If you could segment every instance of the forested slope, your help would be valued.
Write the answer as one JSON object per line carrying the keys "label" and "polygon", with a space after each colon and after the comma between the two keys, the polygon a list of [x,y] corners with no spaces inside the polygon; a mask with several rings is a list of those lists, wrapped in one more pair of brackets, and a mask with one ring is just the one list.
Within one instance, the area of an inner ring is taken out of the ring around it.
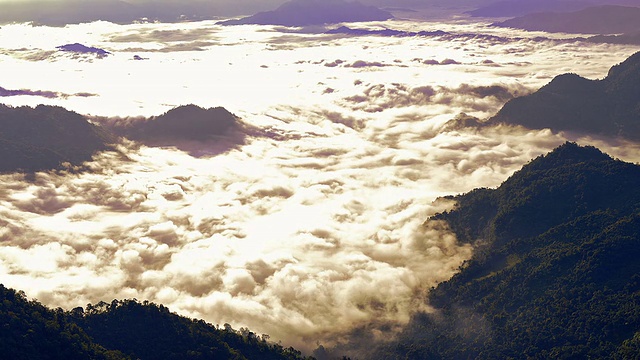
{"label": "forested slope", "polygon": [[68,311],[61,309],[50,309],[34,300],[28,300],[24,294],[0,285],[0,358],[16,360],[68,360],[83,359],[109,360],[134,359],[148,360],[161,359],[232,359],[236,360],[249,359],[284,360],[305,359],[301,352],[291,347],[285,348],[278,344],[268,342],[265,336],[259,336],[245,328],[234,330],[229,325],[219,328],[200,320],[191,319],[172,313],[164,306],[146,302],[141,303],[135,300],[104,302]]}
{"label": "forested slope", "polygon": [[640,349],[640,200],[640,166],[612,159],[595,148],[566,143],[549,154],[531,162],[496,189],[480,189],[454,198],[458,204],[455,209],[435,216],[428,221],[446,221],[462,241],[473,242],[477,252],[450,281],[439,284],[431,293],[427,301],[437,310],[432,314],[417,314],[396,341],[375,350],[369,357],[380,359],[535,359],[638,358]]}

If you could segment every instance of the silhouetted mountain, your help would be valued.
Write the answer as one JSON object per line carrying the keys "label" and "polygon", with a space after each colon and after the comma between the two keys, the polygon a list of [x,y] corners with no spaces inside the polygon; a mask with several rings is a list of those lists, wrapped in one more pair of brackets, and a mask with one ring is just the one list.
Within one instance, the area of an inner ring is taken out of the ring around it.
{"label": "silhouetted mountain", "polygon": [[54,92],[50,91],[31,90],[27,89],[14,90],[6,89],[0,86],[0,97],[23,96],[39,96],[49,98],[54,98],[59,96],[59,93]]}
{"label": "silhouetted mountain", "polygon": [[384,28],[386,29],[366,29],[350,28],[346,26],[340,26],[340,27],[326,31],[325,34],[340,34],[358,36],[374,36],[397,37],[434,36],[443,36],[450,35],[452,34],[441,30],[413,32]]}
{"label": "silhouetted mountain", "polygon": [[442,128],[441,131],[445,132],[452,131],[456,130],[457,131],[467,128],[476,128],[480,127],[484,125],[482,121],[478,117],[471,116],[465,113],[459,113],[457,116],[450,120],[445,123]]}
{"label": "silhouetted mountain", "polygon": [[596,35],[585,40],[595,43],[602,43],[623,44],[640,45],[640,30],[639,32],[617,35]]}
{"label": "silhouetted mountain", "polygon": [[636,358],[640,349],[640,244],[640,166],[612,159],[595,148],[566,143],[547,155],[537,158],[517,172],[496,189],[479,189],[453,198],[458,203],[454,209],[434,216],[427,222],[446,221],[461,241],[474,243],[476,249],[473,258],[461,266],[460,272],[451,279],[438,285],[429,295],[429,302],[436,310],[430,314],[417,314],[395,341],[375,349],[369,357],[377,359],[502,359],[510,358],[549,359],[580,359],[593,358],[626,359]]}
{"label": "silhouetted mountain", "polygon": [[95,343],[73,320],[63,309],[52,310],[35,301],[28,301],[23,293],[19,293],[0,284],[0,325],[2,329],[0,333],[0,347],[2,351],[1,358],[16,360],[66,360],[85,359],[118,360],[130,359],[118,351],[110,351]]}
{"label": "silhouetted mountain", "polygon": [[531,31],[564,32],[571,33],[602,34],[609,34],[630,33],[640,31],[640,7],[631,7],[612,5],[605,5],[586,8],[579,11],[567,13],[547,12],[536,13],[530,14],[493,24],[497,26],[523,29]]}
{"label": "silhouetted mountain", "polygon": [[569,12],[584,9],[592,4],[586,1],[576,1],[542,0],[534,1],[512,0],[506,0],[493,3],[468,12],[466,13],[475,17],[511,17],[524,15],[537,12]]}
{"label": "silhouetted mountain", "polygon": [[556,77],[551,82],[532,94],[508,101],[496,115],[488,120],[487,124],[507,123],[520,125],[534,129],[549,128],[555,131],[572,131],[609,136],[619,136],[636,140],[640,139],[640,53],[636,53],[622,63],[611,68],[606,78],[602,80],[589,80],[574,74],[564,74]]}
{"label": "silhouetted mountain", "polygon": [[62,360],[99,359],[109,360],[132,359],[150,360],[157,359],[238,359],[290,360],[305,359],[298,350],[266,342],[265,336],[259,336],[245,328],[236,331],[227,324],[221,329],[200,320],[186,318],[172,313],[164,306],[146,302],[141,304],[135,300],[101,302],[95,305],[88,305],[86,309],[77,308],[67,312],[61,309],[51,310],[34,300],[28,301],[24,294],[0,285],[0,325],[3,329],[0,333],[1,358],[16,360],[58,359]]}
{"label": "silhouetted mountain", "polygon": [[347,22],[378,21],[387,20],[394,17],[388,12],[381,10],[375,7],[364,5],[356,1],[350,2],[342,0],[293,0],[285,3],[273,11],[261,12],[249,17],[233,20],[225,21],[218,23],[224,25],[241,25],[245,24],[268,25],[297,26],[320,25],[325,24]]}
{"label": "silhouetted mountain", "polygon": [[[518,37],[507,38],[494,35],[471,33],[451,33],[440,30],[415,32],[391,29],[387,28],[381,29],[374,29],[352,28],[345,26],[341,26],[324,32],[327,34],[336,34],[354,36],[373,36],[396,37],[437,37],[443,40],[480,39],[484,39],[489,41],[504,42],[524,40],[524,38]],[[582,37],[578,37],[571,39],[564,39],[569,42],[586,41],[596,43],[631,44],[640,44],[640,32],[620,35],[599,35],[586,38]],[[549,38],[541,37],[535,38],[540,41],[550,40]]]}
{"label": "silhouetted mountain", "polygon": [[93,54],[99,57],[105,57],[111,54],[111,53],[102,49],[93,47],[88,47],[84,45],[77,43],[69,44],[56,47],[60,51],[69,52],[81,54]]}
{"label": "silhouetted mountain", "polygon": [[33,171],[60,168],[66,162],[77,165],[85,161],[91,160],[93,154],[99,151],[110,149],[109,145],[115,141],[115,137],[102,129],[88,122],[83,116],[60,107],[48,106],[41,105],[35,108],[21,107],[16,108],[0,105],[0,172],[27,171]]}
{"label": "silhouetted mountain", "polygon": [[293,348],[284,348],[280,345],[266,342],[266,336],[258,335],[245,328],[235,330],[227,323],[221,329],[202,320],[191,319],[172,313],[164,306],[146,302],[140,303],[135,300],[114,301],[110,303],[102,302],[88,307],[82,314],[79,308],[75,310],[75,321],[98,343],[105,347],[118,350],[135,359],[176,359],[247,359],[284,360],[305,359],[299,351]]}
{"label": "silhouetted mountain", "polygon": [[194,105],[185,105],[170,110],[164,114],[146,119],[119,121],[103,124],[118,134],[134,140],[144,141],[181,141],[185,140],[202,141],[215,139],[225,135],[230,131],[236,128],[238,117],[221,107],[205,109]]}
{"label": "silhouetted mountain", "polygon": [[244,143],[246,135],[246,129],[240,126],[238,117],[221,107],[205,109],[194,105],[185,105],[173,109],[161,115],[148,118],[96,118],[95,121],[116,134],[142,143],[149,146],[167,146],[176,147],[195,156],[209,156],[219,154]]}
{"label": "silhouetted mountain", "polygon": [[[396,37],[428,37],[437,38],[442,41],[455,40],[482,40],[500,43],[505,43],[515,41],[523,40],[524,38],[513,37],[509,38],[490,34],[468,33],[453,33],[440,30],[414,32],[410,31],[398,30],[386,28],[382,29],[351,28],[346,26],[341,26],[324,32],[327,34],[335,34],[351,36],[373,36]],[[542,41],[546,38],[540,37],[538,39]],[[440,64],[438,62],[433,64]]]}

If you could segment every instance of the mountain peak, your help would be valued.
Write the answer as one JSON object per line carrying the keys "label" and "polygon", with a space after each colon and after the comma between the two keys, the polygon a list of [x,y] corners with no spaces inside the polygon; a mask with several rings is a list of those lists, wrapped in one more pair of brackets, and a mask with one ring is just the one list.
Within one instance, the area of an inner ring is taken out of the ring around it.
{"label": "mountain peak", "polygon": [[540,90],[543,91],[548,90],[556,93],[581,91],[586,92],[592,91],[593,86],[596,82],[593,80],[587,79],[578,75],[574,73],[565,73],[554,77],[549,83],[543,86]]}
{"label": "mountain peak", "polygon": [[607,77],[602,80],[589,80],[574,74],[564,74],[556,76],[553,80],[532,94],[508,101],[498,113],[488,120],[487,124],[504,123],[518,125],[533,129],[549,128],[553,131],[573,131],[601,136],[622,137],[634,140],[640,139],[640,51],[620,64],[613,66],[610,70]]}
{"label": "mountain peak", "polygon": [[222,135],[232,128],[237,125],[238,118],[223,107],[217,107],[205,109],[192,104],[177,107],[169,111],[162,115],[152,119],[148,122],[146,131],[148,135],[152,136],[181,137],[185,139],[198,140],[205,140]]}
{"label": "mountain peak", "polygon": [[640,64],[640,51],[638,51],[619,64],[614,66],[609,70],[608,77],[614,76],[619,73],[625,71],[632,69],[637,69]]}
{"label": "mountain peak", "polygon": [[175,107],[161,115],[132,122],[115,122],[106,125],[116,133],[134,140],[154,141],[158,140],[174,142],[179,141],[206,141],[221,137],[238,126],[238,117],[222,107],[204,108],[192,104]]}
{"label": "mountain peak", "polygon": [[524,166],[505,181],[496,189],[486,189],[482,191],[475,191],[455,197],[458,205],[453,211],[433,216],[438,220],[447,220],[462,241],[472,242],[479,238],[490,238],[501,243],[519,237],[523,238],[539,234],[571,217],[579,216],[587,212],[611,207],[624,208],[634,207],[640,196],[640,192],[634,190],[640,171],[640,167],[635,165],[616,160],[592,146],[580,146],[574,143],[567,142],[546,155],[540,156]]}
{"label": "mountain peak", "polygon": [[[633,358],[637,351],[640,320],[636,315],[640,268],[637,259],[640,254],[640,189],[638,185],[640,166],[613,160],[594,147],[565,143],[548,154],[534,160],[496,189],[480,189],[455,197],[457,204],[453,210],[435,215],[432,219],[446,221],[459,240],[474,243],[476,249],[473,256],[452,279],[439,284],[429,295],[429,303],[437,312],[415,316],[395,341],[381,349],[381,358],[399,359],[409,352],[415,358],[457,359],[462,358],[487,359],[521,356],[563,358]],[[547,324],[536,332],[529,331],[542,321]],[[618,304],[632,304],[625,313]],[[586,346],[587,340],[596,346]]]}
{"label": "mountain peak", "polygon": [[566,142],[549,153],[541,156],[535,159],[523,168],[524,169],[536,170],[557,168],[563,166],[589,162],[612,161],[612,158],[595,147],[591,146],[581,146],[573,142]]}
{"label": "mountain peak", "polygon": [[0,153],[4,154],[0,162],[0,172],[26,171],[28,172],[60,168],[62,164],[67,162],[76,165],[80,165],[85,161],[89,161],[96,152],[110,149],[115,137],[101,128],[88,122],[86,118],[81,115],[58,106],[39,105],[35,108],[24,106],[15,108],[0,104]]}
{"label": "mountain peak", "polygon": [[626,89],[631,89],[635,88],[636,95],[638,94],[640,87],[640,52],[636,52],[620,64],[614,66],[610,69],[606,78],[607,86],[610,91],[615,91],[618,85]]}

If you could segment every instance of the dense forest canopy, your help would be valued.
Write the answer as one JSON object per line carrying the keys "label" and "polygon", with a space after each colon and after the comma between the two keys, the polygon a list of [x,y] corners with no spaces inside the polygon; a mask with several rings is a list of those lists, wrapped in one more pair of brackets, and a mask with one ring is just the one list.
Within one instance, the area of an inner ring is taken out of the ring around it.
{"label": "dense forest canopy", "polygon": [[371,359],[412,359],[581,358],[604,358],[627,359],[636,357],[640,348],[640,265],[637,260],[640,254],[640,166],[612,159],[595,148],[566,143],[549,154],[533,160],[496,189],[479,189],[453,198],[459,204],[452,210],[435,216],[428,221],[446,221],[461,240],[475,243],[477,250],[473,258],[461,267],[461,271],[450,280],[439,285],[429,294],[428,301],[437,310],[432,314],[417,314],[396,341],[376,348]]}
{"label": "dense forest canopy", "polygon": [[0,332],[1,357],[7,359],[51,360],[58,359],[100,359],[109,360],[132,359],[261,359],[283,360],[306,359],[300,351],[269,342],[268,336],[256,334],[245,328],[234,330],[228,323],[221,328],[199,320],[186,318],[172,313],[162,305],[134,300],[113,301],[87,305],[86,309],[76,308],[69,311],[48,308],[34,300],[28,300],[25,294],[0,285],[0,325],[4,330]]}

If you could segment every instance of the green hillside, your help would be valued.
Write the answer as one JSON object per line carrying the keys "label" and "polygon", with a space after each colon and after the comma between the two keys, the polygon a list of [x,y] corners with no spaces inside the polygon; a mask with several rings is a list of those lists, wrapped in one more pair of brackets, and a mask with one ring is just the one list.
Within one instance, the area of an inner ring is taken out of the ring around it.
{"label": "green hillside", "polygon": [[531,162],[496,189],[480,189],[454,198],[458,204],[455,209],[435,216],[428,221],[445,220],[461,240],[475,244],[476,253],[450,281],[439,284],[431,293],[427,301],[438,310],[433,314],[418,314],[394,342],[378,348],[368,357],[379,359],[577,359],[597,358],[637,359],[640,355],[640,211],[640,166],[612,159],[595,148],[566,143],[549,154]]}
{"label": "green hillside", "polygon": [[146,302],[142,303],[135,300],[104,302],[68,311],[59,308],[54,310],[46,307],[34,300],[29,301],[24,294],[0,285],[0,359],[25,360],[68,360],[83,359],[109,360],[132,359],[150,360],[161,359],[229,359],[240,360],[249,359],[288,360],[305,359],[298,350],[267,342],[265,337],[257,335],[247,329],[234,330],[227,323],[222,329],[200,320],[191,319],[172,313],[164,306]]}

